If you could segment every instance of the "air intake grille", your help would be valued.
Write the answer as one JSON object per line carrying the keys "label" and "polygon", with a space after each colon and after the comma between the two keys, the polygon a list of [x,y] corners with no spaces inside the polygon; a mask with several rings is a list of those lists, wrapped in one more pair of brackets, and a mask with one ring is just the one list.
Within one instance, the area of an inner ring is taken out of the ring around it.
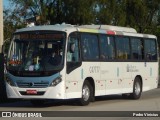
{"label": "air intake grille", "polygon": [[38,92],[36,93],[38,94],[28,94],[24,91],[20,91],[20,94],[23,95],[44,95],[45,92],[44,91]]}
{"label": "air intake grille", "polygon": [[17,82],[17,86],[21,88],[44,88],[49,86],[49,82]]}

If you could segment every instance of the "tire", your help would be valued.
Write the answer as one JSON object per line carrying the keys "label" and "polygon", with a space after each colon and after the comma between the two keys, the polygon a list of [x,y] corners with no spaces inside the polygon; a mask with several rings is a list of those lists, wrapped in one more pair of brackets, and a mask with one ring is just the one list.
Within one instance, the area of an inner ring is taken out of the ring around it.
{"label": "tire", "polygon": [[45,104],[45,100],[30,100],[31,104],[35,106],[43,106]]}
{"label": "tire", "polygon": [[88,105],[91,101],[92,99],[93,101],[93,88],[89,82],[87,81],[85,81],[82,88],[82,96],[79,101],[79,104],[82,106]]}
{"label": "tire", "polygon": [[135,99],[135,100],[140,98],[141,97],[142,89],[142,85],[141,81],[139,77],[136,77],[134,81],[133,89],[133,93],[130,94],[130,98]]}

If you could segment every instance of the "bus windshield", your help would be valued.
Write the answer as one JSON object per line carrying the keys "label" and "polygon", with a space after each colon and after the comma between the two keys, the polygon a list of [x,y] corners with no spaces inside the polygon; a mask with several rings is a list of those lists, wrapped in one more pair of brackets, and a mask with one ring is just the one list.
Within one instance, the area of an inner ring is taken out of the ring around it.
{"label": "bus windshield", "polygon": [[42,31],[44,32],[38,32],[16,33],[13,38],[8,56],[7,63],[7,69],[12,71],[25,72],[35,72],[59,71],[63,66],[64,52],[65,40],[65,33],[61,32],[46,32]]}

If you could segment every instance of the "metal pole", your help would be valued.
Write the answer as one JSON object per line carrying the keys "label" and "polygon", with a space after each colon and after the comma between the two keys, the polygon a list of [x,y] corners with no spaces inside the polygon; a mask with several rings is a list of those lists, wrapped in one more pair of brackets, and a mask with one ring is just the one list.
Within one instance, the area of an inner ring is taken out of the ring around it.
{"label": "metal pole", "polygon": [[3,41],[3,2],[4,1],[0,0],[0,53],[2,53],[2,49]]}
{"label": "metal pole", "polygon": [[5,101],[6,101],[6,93],[4,81],[4,59],[2,47],[3,43],[3,0],[0,0],[0,102]]}

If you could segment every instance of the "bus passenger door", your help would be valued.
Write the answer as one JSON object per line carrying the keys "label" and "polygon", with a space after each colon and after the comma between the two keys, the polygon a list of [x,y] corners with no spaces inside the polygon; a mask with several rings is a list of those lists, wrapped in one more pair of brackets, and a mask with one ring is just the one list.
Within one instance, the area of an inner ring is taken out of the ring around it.
{"label": "bus passenger door", "polygon": [[[67,57],[66,68],[67,66],[66,71],[66,78],[65,85],[66,97],[69,98],[77,98],[81,97],[80,91],[81,93],[81,88],[79,84],[81,77],[81,71],[80,66],[81,68],[82,63],[80,59],[79,45],[78,34],[77,32],[74,32],[70,34],[69,37],[67,48],[67,52],[66,59]],[[79,91],[79,95],[78,93]]]}

